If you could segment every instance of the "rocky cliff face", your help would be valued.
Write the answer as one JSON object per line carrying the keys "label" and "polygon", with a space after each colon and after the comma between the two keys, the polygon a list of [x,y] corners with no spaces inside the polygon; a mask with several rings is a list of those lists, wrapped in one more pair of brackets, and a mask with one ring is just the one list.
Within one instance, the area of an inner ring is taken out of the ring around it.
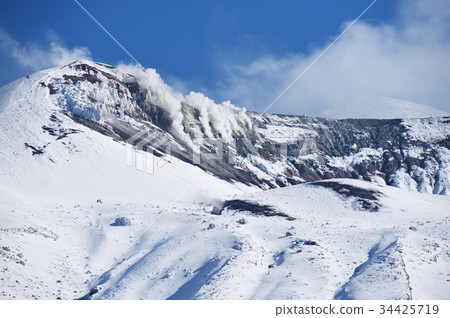
{"label": "rocky cliff face", "polygon": [[[311,181],[334,178],[354,178],[374,181],[412,190],[438,194],[445,194],[449,185],[449,144],[450,122],[449,118],[412,119],[404,120],[344,120],[332,121],[323,119],[266,115],[261,118],[261,131],[266,141],[263,149],[270,149],[274,141],[287,149],[287,155],[276,161],[284,164],[294,176],[296,181]],[[267,173],[266,180],[270,176],[274,177],[271,181],[281,185],[292,182],[293,178],[284,179],[282,174]],[[276,158],[276,149],[273,149],[264,159]],[[294,133],[298,129],[305,130]],[[295,135],[296,139],[288,139]],[[285,178],[290,173],[284,173]],[[244,164],[249,162],[243,159]]]}
{"label": "rocky cliff face", "polygon": [[172,155],[198,166],[226,180],[252,184],[262,188],[272,188],[332,178],[351,178],[369,180],[421,192],[447,194],[450,189],[450,117],[419,119],[369,120],[362,119],[332,120],[299,116],[288,116],[249,112],[227,103],[219,105],[201,94],[193,93],[187,96],[182,96],[163,83],[144,83],[136,77],[104,64],[83,61],[49,71],[48,79],[40,83],[42,88],[47,90],[61,110],[73,119],[116,139],[159,156]]}

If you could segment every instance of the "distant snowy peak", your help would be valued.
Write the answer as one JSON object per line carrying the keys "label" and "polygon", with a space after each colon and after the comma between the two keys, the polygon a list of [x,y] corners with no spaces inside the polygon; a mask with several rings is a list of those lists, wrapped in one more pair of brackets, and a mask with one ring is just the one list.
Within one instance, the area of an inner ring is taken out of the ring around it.
{"label": "distant snowy peak", "polygon": [[366,96],[368,95],[354,98],[347,102],[329,109],[323,112],[323,115],[330,118],[341,119],[353,118],[354,119],[362,118],[367,119],[389,119],[412,118],[423,118],[449,116],[450,114],[430,106],[424,105],[402,100],[392,98],[377,96]]}

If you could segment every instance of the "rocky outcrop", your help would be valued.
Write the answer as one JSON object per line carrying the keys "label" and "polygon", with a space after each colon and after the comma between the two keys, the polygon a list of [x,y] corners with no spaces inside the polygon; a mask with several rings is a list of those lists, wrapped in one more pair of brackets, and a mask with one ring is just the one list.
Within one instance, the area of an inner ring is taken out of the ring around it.
{"label": "rocky outcrop", "polygon": [[[450,117],[423,119],[392,120],[359,119],[335,120],[320,118],[255,113],[243,110],[238,113],[235,107],[221,118],[189,104],[184,100],[179,101],[179,114],[164,103],[169,97],[156,92],[131,75],[109,66],[90,62],[77,62],[62,68],[41,84],[41,89],[47,89],[59,107],[75,120],[120,141],[130,143],[140,149],[150,151],[160,156],[169,154],[191,163],[225,180],[242,182],[264,188],[282,187],[287,185],[333,178],[351,178],[368,180],[417,191],[439,194],[447,194],[450,187]],[[225,136],[224,121],[230,121]]]}

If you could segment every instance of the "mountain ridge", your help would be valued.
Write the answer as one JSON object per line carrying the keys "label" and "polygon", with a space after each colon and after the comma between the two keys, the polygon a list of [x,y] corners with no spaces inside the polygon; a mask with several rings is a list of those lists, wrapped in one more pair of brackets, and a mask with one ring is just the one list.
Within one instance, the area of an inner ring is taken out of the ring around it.
{"label": "mountain ridge", "polygon": [[319,118],[253,113],[232,107],[220,113],[227,104],[216,104],[202,95],[196,95],[195,107],[189,103],[165,105],[168,100],[160,90],[141,85],[137,78],[89,61],[35,73],[0,89],[0,234],[1,240],[0,299],[388,299],[444,299],[449,297],[449,225],[449,118],[378,120],[330,120]]}
{"label": "mountain ridge", "polygon": [[191,93],[185,97],[172,90],[156,75],[146,77],[150,84],[139,78],[147,74],[131,75],[114,67],[87,61],[81,61],[40,73],[45,75],[39,84],[39,89],[46,90],[50,102],[75,121],[122,142],[129,143],[141,150],[158,154],[170,154],[228,181],[254,185],[264,189],[332,178],[361,178],[418,191],[439,194],[447,194],[450,183],[448,162],[450,145],[450,126],[447,118],[409,119],[358,119],[332,120],[321,118],[256,113],[241,109],[227,102],[218,104],[200,93]]}

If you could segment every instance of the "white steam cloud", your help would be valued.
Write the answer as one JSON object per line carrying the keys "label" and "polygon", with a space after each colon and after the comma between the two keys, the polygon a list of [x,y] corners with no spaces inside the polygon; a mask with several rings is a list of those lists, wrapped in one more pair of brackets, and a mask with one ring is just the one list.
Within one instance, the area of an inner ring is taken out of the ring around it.
{"label": "white steam cloud", "polygon": [[[362,95],[373,95],[390,97],[430,105],[450,113],[450,0],[411,0],[400,2],[394,24],[382,24],[372,25],[361,21],[356,24],[271,108],[269,112],[294,114],[321,115],[327,110]],[[220,95],[229,98],[238,104],[257,110],[264,110],[326,47],[321,47],[306,55],[299,54],[281,57],[263,56],[246,65],[225,65],[225,83],[220,90]],[[348,22],[343,24],[342,29],[347,26]]]}
{"label": "white steam cloud", "polygon": [[65,47],[56,40],[50,42],[48,47],[43,47],[36,44],[29,44],[23,45],[12,38],[8,33],[1,29],[0,30],[0,49],[3,51],[22,67],[28,70],[36,71],[51,67],[65,65],[77,60],[87,59],[91,60],[91,54],[88,48],[78,46],[70,49]]}
{"label": "white steam cloud", "polygon": [[142,86],[149,88],[151,95],[151,101],[155,104],[164,107],[170,114],[173,121],[172,126],[173,132],[177,137],[186,142],[190,142],[189,138],[184,131],[182,122],[183,120],[183,115],[181,111],[181,101],[185,100],[181,93],[175,91],[162,80],[161,76],[157,73],[155,69],[149,68],[144,71],[140,66],[120,63],[116,66],[121,70],[134,76]]}
{"label": "white steam cloud", "polygon": [[[175,90],[165,83],[155,69],[148,68],[144,71],[140,66],[121,63],[116,66],[121,70],[134,76],[142,86],[147,87],[151,93],[151,102],[162,107],[169,112],[173,120],[172,127],[173,133],[182,140],[193,146],[191,137],[184,131],[183,121],[182,102],[199,109],[199,120],[207,137],[213,137],[210,121],[216,130],[221,133],[222,137],[226,139],[231,139],[233,131],[239,130],[244,125],[251,125],[250,120],[246,114],[245,108],[239,108],[227,101],[218,104],[203,94],[198,92],[191,92],[185,96],[181,93]],[[203,136],[201,132],[197,131],[199,136]]]}
{"label": "white steam cloud", "polygon": [[[205,129],[205,133],[208,137],[212,137],[212,132],[209,123],[208,115],[211,115],[213,123],[215,129],[220,132],[222,137],[226,140],[231,140],[233,131],[238,130],[245,125],[249,127],[252,124],[250,119],[246,114],[246,108],[238,108],[229,101],[225,101],[219,104],[216,103],[202,93],[196,92],[190,92],[186,97],[186,103],[195,107],[200,111],[200,120]],[[241,123],[238,122],[240,119]]]}

